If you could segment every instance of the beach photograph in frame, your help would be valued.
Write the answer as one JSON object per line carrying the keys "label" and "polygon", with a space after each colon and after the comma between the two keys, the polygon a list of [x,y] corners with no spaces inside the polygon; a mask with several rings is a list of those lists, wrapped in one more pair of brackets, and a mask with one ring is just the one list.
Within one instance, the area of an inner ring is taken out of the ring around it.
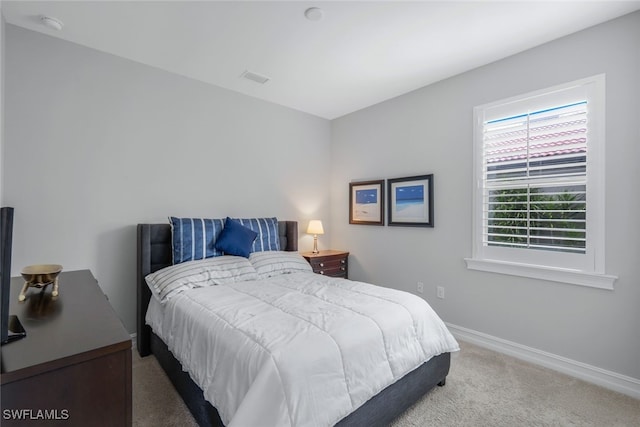
{"label": "beach photograph in frame", "polygon": [[384,180],[373,180],[375,181],[351,182],[349,185],[350,196],[349,197],[349,224],[384,225]]}
{"label": "beach photograph in frame", "polygon": [[388,219],[388,225],[393,226],[405,226],[434,227],[433,214],[433,174],[417,176],[391,179],[387,180],[388,186],[387,192],[389,200]]}

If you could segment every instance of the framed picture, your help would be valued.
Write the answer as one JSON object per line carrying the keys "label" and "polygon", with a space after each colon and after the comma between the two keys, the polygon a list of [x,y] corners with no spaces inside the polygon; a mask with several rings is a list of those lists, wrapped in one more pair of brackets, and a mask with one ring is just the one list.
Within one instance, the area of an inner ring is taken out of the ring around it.
{"label": "framed picture", "polygon": [[349,224],[384,225],[384,180],[374,180],[376,181],[356,182],[349,183],[349,189],[350,193],[349,200]]}
{"label": "framed picture", "polygon": [[434,227],[433,190],[433,174],[425,175],[402,178],[391,179],[387,180],[388,184],[387,194],[389,199],[388,212],[388,225],[393,226],[405,226]]}

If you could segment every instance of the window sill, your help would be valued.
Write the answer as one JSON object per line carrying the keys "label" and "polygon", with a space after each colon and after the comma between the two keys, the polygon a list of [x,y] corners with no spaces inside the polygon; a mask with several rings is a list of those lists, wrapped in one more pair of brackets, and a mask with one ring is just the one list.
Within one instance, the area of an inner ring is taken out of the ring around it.
{"label": "window sill", "polygon": [[532,278],[597,288],[609,290],[613,290],[617,276],[593,273],[588,273],[580,271],[547,267],[542,266],[518,263],[512,263],[503,261],[465,258],[468,269],[489,272]]}

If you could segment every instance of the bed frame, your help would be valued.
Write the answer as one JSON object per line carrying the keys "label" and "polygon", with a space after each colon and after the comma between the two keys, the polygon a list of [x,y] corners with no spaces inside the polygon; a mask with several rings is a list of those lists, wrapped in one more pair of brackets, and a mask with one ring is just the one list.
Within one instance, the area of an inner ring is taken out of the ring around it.
{"label": "bed frame", "polygon": [[[172,261],[171,234],[170,224],[138,224],[137,229],[137,346],[140,356],[144,357],[153,353],[181,396],[197,422],[201,427],[208,426],[224,427],[216,408],[206,401],[202,391],[191,379],[189,374],[183,371],[180,362],[175,358],[166,345],[151,329],[144,321],[151,295],[144,279],[146,275],[170,265]],[[450,353],[445,353],[433,358],[383,390],[337,424],[341,427],[350,426],[386,426],[435,386],[444,386],[450,365]],[[297,251],[298,234],[297,221],[279,221],[279,232],[281,248],[288,251]]]}

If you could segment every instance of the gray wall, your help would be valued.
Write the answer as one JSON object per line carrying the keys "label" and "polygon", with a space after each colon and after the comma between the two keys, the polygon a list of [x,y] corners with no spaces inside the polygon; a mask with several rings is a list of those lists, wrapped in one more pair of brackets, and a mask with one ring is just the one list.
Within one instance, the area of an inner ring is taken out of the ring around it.
{"label": "gray wall", "polygon": [[[441,82],[330,122],[9,25],[2,40],[6,48],[5,125],[2,204],[16,206],[13,274],[26,264],[59,261],[67,270],[90,268],[130,331],[134,330],[135,223],[165,220],[167,215],[275,215],[284,219],[324,219],[327,234],[321,237],[321,246],[350,250],[350,277],[411,291],[418,280],[426,283],[424,296],[447,322],[635,378],[640,378],[640,309],[640,248],[636,220],[640,198],[632,183],[638,182],[640,98],[640,13],[636,13]],[[467,270],[463,258],[471,255],[472,110],[474,106],[599,73],[607,75],[607,167],[606,254],[607,273],[619,276],[614,292]],[[435,229],[348,225],[348,183],[352,180],[399,177],[427,173],[435,173]],[[445,286],[446,300],[435,299],[435,286]],[[311,238],[301,233],[301,249],[311,248]]]}
{"label": "gray wall", "polygon": [[[640,58],[640,16],[638,12],[437,83],[333,121],[331,159],[332,247],[350,250],[350,278],[368,281],[414,292],[418,281],[426,283],[424,296],[444,320],[452,324],[635,378],[640,379],[640,250],[637,214],[640,208],[640,195],[635,186],[639,182]],[[620,277],[612,291],[467,270],[463,258],[471,256],[472,152],[472,110],[474,106],[589,76],[606,72],[606,272]],[[349,181],[410,176],[427,173],[435,173],[435,229],[348,225],[348,185]],[[437,285],[445,286],[445,300],[435,298]]]}
{"label": "gray wall", "polygon": [[[90,268],[130,332],[135,331],[135,224],[142,222],[166,222],[169,215],[214,217],[235,216],[269,216],[300,221],[300,249],[312,249],[312,237],[302,233],[310,217],[329,221],[329,189],[324,178],[329,171],[330,121],[255,99],[11,25],[6,25],[6,60],[4,192],[3,203],[15,207],[13,275],[17,275],[23,266],[36,263],[61,263],[66,270]],[[61,282],[61,298],[65,291]]]}

